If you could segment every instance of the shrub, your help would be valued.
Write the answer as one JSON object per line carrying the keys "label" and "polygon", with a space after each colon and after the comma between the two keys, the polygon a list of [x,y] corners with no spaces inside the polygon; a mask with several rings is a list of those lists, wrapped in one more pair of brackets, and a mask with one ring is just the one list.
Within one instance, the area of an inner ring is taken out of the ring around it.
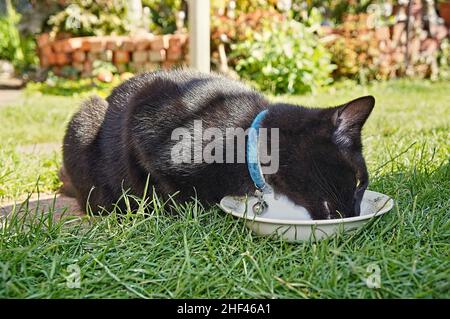
{"label": "shrub", "polygon": [[28,82],[26,89],[27,92],[32,93],[39,92],[47,95],[70,96],[90,96],[88,95],[96,94],[104,98],[108,96],[113,88],[121,83],[120,77],[116,75],[111,83],[105,83],[95,78],[74,79],[70,79],[57,76],[50,71],[45,82]]}
{"label": "shrub", "polygon": [[301,0],[292,0],[292,9],[293,15],[296,20],[302,21],[302,12],[306,10],[309,12],[318,8],[324,13],[324,16],[327,21],[335,25],[340,24],[344,19],[347,14],[355,14],[362,13],[366,12],[368,7],[373,3],[378,2],[373,0],[311,0],[307,1]]}
{"label": "shrub", "polygon": [[31,66],[37,64],[37,57],[35,51],[35,40],[30,36],[25,37],[20,35],[17,27],[20,20],[20,15],[14,9],[10,1],[7,1],[7,15],[0,17],[0,59],[5,59],[11,62],[16,69],[22,70]]}
{"label": "shrub", "polygon": [[376,28],[368,23],[368,14],[359,14],[357,15],[347,15],[343,23],[335,29],[335,39],[327,44],[327,46],[332,55],[332,61],[337,67],[333,74],[335,78],[350,78],[362,83],[372,80],[385,80],[396,76],[402,61],[393,59],[392,56],[381,51],[381,40],[377,39]]}
{"label": "shrub", "polygon": [[243,12],[236,15],[236,18],[231,18],[226,15],[221,13],[214,9],[211,21],[211,57],[213,64],[220,65],[219,50],[219,45],[224,44],[228,60],[227,62],[229,67],[234,68],[237,62],[236,57],[230,56],[231,50],[231,45],[237,43],[249,41],[255,32],[261,32],[264,27],[264,21],[281,22],[285,18],[273,8],[267,9],[257,9],[248,13]]}
{"label": "shrub", "polygon": [[438,56],[438,67],[439,69],[438,74],[438,78],[442,80],[450,80],[450,43],[449,39],[444,39],[441,44]]}
{"label": "shrub", "polygon": [[388,79],[392,70],[396,70],[395,66],[381,70],[379,64],[380,60],[379,57],[380,55],[378,43],[373,36],[374,35],[366,34],[353,38],[339,38],[330,45],[329,49],[332,55],[332,61],[337,67],[334,73],[334,78],[350,78],[362,83],[371,80],[384,80]]}
{"label": "shrub", "polygon": [[83,36],[118,34],[117,35],[125,34],[130,30],[130,25],[126,15],[126,1],[102,0],[77,0],[68,2],[70,4],[60,11],[50,16],[47,23],[52,29],[52,34],[64,33],[68,33],[75,36]]}
{"label": "shrub", "polygon": [[246,41],[232,45],[233,56],[239,58],[235,68],[241,77],[254,83],[257,88],[275,93],[289,93],[293,94],[309,92],[332,82],[331,73],[335,67],[331,63],[331,57],[314,32],[303,24],[293,20],[287,20],[276,22],[265,20],[265,26],[262,31],[256,32]]}
{"label": "shrub", "polygon": [[142,0],[142,5],[149,7],[150,11],[151,24],[150,27],[152,33],[159,34],[166,34],[173,33],[176,29],[176,16],[177,12],[183,9],[181,0]]}
{"label": "shrub", "polygon": [[[127,15],[127,0],[76,0],[74,1],[61,1],[64,7],[49,17],[47,24],[51,27],[54,34],[63,33],[68,33],[72,35],[79,36],[104,35],[115,34],[119,35],[126,34],[131,30],[131,24]],[[161,34],[173,33],[176,29],[176,15],[178,11],[182,10],[182,0],[142,0],[142,6],[150,8],[150,30],[152,33]]]}

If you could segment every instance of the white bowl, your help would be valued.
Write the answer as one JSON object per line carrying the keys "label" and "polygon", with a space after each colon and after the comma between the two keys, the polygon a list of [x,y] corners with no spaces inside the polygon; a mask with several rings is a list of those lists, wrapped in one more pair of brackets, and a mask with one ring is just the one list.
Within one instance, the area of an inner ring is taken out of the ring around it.
{"label": "white bowl", "polygon": [[255,215],[251,209],[257,200],[254,196],[246,197],[226,196],[221,200],[220,205],[222,210],[235,216],[241,218],[246,219],[246,226],[259,235],[266,236],[276,234],[285,240],[291,242],[300,241],[319,240],[339,232],[344,232],[362,227],[366,223],[373,218],[384,214],[393,208],[394,202],[389,196],[376,192],[367,190],[364,194],[361,205],[361,212],[360,216],[338,219],[316,220],[305,220],[302,213],[297,215],[273,209],[269,209],[260,215]]}

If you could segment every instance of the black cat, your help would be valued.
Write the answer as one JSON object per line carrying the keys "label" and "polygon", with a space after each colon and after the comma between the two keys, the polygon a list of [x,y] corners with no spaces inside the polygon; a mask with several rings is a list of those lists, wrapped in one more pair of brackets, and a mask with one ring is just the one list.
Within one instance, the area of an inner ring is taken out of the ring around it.
{"label": "black cat", "polygon": [[[175,193],[174,199],[181,202],[189,201],[195,195],[202,203],[218,203],[223,196],[253,194],[255,190],[255,184],[248,170],[247,160],[230,163],[223,161],[209,162],[201,161],[179,162],[180,158],[174,160],[174,147],[180,142],[173,139],[173,132],[178,128],[193,129],[195,121],[201,121],[202,128],[217,128],[225,132],[226,127],[248,129],[257,116],[266,109],[259,125],[266,129],[278,128],[278,145],[268,145],[271,152],[277,152],[279,159],[277,172],[263,176],[275,193],[282,194],[295,203],[306,208],[313,219],[323,219],[354,216],[359,215],[362,196],[368,184],[368,174],[362,153],[361,129],[373,109],[375,101],[372,96],[362,97],[340,106],[331,108],[307,108],[289,104],[271,103],[262,95],[237,82],[221,76],[180,70],[169,72],[162,71],[140,74],[118,86],[105,101],[96,96],[86,101],[70,122],[64,139],[63,152],[64,171],[81,206],[85,207],[87,200],[94,211],[100,206],[110,211],[125,190],[138,196],[143,194],[147,179],[158,195],[166,198]],[[125,205],[119,201],[119,208]]]}

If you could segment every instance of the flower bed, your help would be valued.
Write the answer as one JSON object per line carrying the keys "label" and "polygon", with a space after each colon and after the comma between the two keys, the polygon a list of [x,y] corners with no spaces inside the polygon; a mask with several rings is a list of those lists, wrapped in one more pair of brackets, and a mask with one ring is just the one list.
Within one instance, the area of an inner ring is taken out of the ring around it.
{"label": "flower bed", "polygon": [[128,71],[135,72],[150,71],[160,68],[168,69],[176,66],[185,64],[187,60],[187,34],[175,34],[156,36],[152,35],[130,36],[104,36],[67,38],[56,40],[52,40],[48,34],[45,33],[38,36],[37,40],[40,62],[41,66],[50,69],[57,75],[61,74],[64,68],[72,68],[74,72],[83,77],[88,77],[92,75],[95,60],[110,63],[116,67],[118,72],[121,73]]}

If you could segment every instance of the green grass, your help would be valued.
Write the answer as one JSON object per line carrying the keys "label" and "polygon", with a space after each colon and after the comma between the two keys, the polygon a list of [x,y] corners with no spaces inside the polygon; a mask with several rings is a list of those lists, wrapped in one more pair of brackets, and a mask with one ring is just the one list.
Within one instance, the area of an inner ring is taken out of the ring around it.
{"label": "green grass", "polygon": [[26,97],[24,103],[20,105],[0,106],[0,192],[0,199],[9,199],[18,197],[32,191],[38,185],[41,191],[52,191],[57,189],[59,185],[57,173],[61,160],[60,152],[38,155],[20,153],[20,147],[30,145],[44,143],[61,143],[66,125],[72,113],[79,106],[79,100],[61,97],[33,94]]}
{"label": "green grass", "polygon": [[[157,201],[149,202],[147,213],[128,214],[120,220],[114,214],[80,223],[69,220],[53,223],[50,218],[29,212],[32,220],[15,219],[0,229],[0,297],[55,298],[78,297],[94,298],[109,297],[217,297],[320,298],[450,297],[450,186],[449,101],[450,83],[396,81],[369,86],[334,89],[316,96],[284,97],[275,98],[308,105],[336,105],[363,94],[373,94],[378,101],[364,131],[365,154],[371,176],[370,188],[390,195],[397,201],[394,210],[357,232],[338,236],[315,243],[292,244],[268,238],[258,238],[247,230],[242,222],[215,209],[205,210],[196,203],[180,209],[180,216],[165,215]],[[58,186],[56,173],[62,157],[58,152],[27,157],[16,150],[17,146],[35,143],[61,141],[66,123],[79,101],[71,98],[31,95],[24,105],[14,105],[0,108],[0,191],[3,198],[17,198],[32,190],[39,176],[39,191],[54,191]],[[366,287],[367,268],[374,263],[380,268],[381,286],[378,290]],[[81,289],[67,288],[66,279],[73,263],[81,268]]]}

